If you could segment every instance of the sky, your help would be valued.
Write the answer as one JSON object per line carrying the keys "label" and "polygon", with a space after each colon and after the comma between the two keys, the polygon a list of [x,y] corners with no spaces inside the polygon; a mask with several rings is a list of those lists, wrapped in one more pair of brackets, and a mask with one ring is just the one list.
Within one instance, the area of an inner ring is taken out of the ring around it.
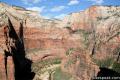
{"label": "sky", "polygon": [[23,7],[29,10],[39,11],[37,12],[41,13],[39,14],[45,17],[46,18],[57,18],[61,19],[62,18],[68,14],[72,13],[73,12],[79,12],[86,9],[87,8],[88,8],[93,5],[107,5],[120,6],[120,0],[0,0],[2,2],[4,2],[10,5],[14,5]]}

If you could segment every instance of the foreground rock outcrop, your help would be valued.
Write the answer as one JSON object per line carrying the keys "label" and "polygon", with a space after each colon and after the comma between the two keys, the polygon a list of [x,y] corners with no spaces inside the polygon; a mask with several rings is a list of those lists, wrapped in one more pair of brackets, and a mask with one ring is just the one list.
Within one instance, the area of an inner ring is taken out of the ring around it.
{"label": "foreground rock outcrop", "polygon": [[[100,72],[100,67],[104,67],[118,72],[119,74],[120,50],[120,7],[118,6],[93,6],[89,8],[84,11],[70,14],[67,16],[62,20],[55,20],[45,19],[36,12],[34,11],[27,10],[23,8],[15,6],[10,6],[4,3],[0,3],[0,74],[0,79],[5,80],[8,78],[10,80],[20,80],[24,79],[27,80],[58,80],[62,78],[61,80],[90,80],[97,76],[98,72]],[[13,54],[12,55],[8,56],[6,62],[6,55],[5,51],[6,51]],[[6,43],[6,39],[7,41],[9,43]],[[12,28],[10,28],[11,26],[12,24]],[[7,30],[6,28],[7,25]]]}

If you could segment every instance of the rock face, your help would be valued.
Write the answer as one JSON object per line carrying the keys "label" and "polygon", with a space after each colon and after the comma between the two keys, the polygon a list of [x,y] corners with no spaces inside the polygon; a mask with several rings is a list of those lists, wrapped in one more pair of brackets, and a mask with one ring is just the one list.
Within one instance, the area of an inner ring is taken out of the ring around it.
{"label": "rock face", "polygon": [[[93,63],[89,54],[84,53],[84,51],[78,50],[75,50],[71,52],[71,55],[70,53],[64,61],[63,59],[62,66],[63,64],[62,68],[64,71],[70,73],[76,77],[75,80],[90,80],[94,78],[96,76],[97,76],[98,71],[99,73],[99,68],[94,62]],[[82,53],[79,52],[81,51]]]}
{"label": "rock face", "polygon": [[[34,79],[35,80],[59,80],[58,78],[64,77],[63,78],[62,80],[90,80],[94,77],[97,76],[98,71],[99,73],[99,68],[101,64],[99,66],[99,61],[104,60],[109,58],[112,59],[113,63],[106,67],[109,68],[113,68],[114,62],[115,62],[119,63],[120,61],[119,57],[120,55],[120,50],[119,52],[120,46],[120,7],[118,6],[93,6],[81,12],[75,13],[70,14],[67,16],[62,20],[55,20],[45,19],[36,12],[34,11],[30,11],[20,7],[14,6],[10,6],[4,3],[0,3],[0,74],[0,79],[2,80],[6,80],[8,76],[8,80],[19,80],[19,76],[20,77],[22,78],[20,80],[24,79],[27,80],[31,80],[34,77]],[[8,30],[7,35],[12,35],[13,31],[17,35],[13,35],[18,37],[14,39],[13,37],[8,36],[9,41],[11,45],[7,46],[6,42],[5,31],[5,26],[8,26]],[[7,60],[7,69],[5,66],[5,50],[13,53],[11,57],[10,55]],[[9,27],[12,25],[12,29],[15,29],[12,31]],[[27,77],[31,75],[32,78]],[[25,71],[26,67],[28,70]],[[9,46],[11,50],[8,49]],[[26,75],[21,75],[23,73]],[[21,25],[22,27],[22,32],[21,29]],[[6,73],[6,69],[7,71],[7,76]],[[34,72],[35,74],[35,78],[34,76]],[[17,66],[19,65],[20,67]],[[11,25],[10,24],[11,21]]]}
{"label": "rock face", "polygon": [[92,54],[96,53],[96,55],[102,56],[97,58],[100,58],[108,56],[108,52],[110,56],[113,56],[113,52],[119,45],[120,39],[119,41],[120,24],[120,7],[118,6],[93,6],[89,8],[84,11],[77,13],[73,13],[65,17],[64,19],[61,27],[67,27],[72,28],[70,29],[74,31],[72,32],[78,31],[79,29],[79,33],[81,31],[83,31],[87,34],[84,36],[87,36],[87,40],[86,41],[90,44],[86,46],[89,46],[89,48],[94,48],[96,50],[91,49],[90,53],[91,51],[92,53],[92,51],[95,52],[90,54]]}

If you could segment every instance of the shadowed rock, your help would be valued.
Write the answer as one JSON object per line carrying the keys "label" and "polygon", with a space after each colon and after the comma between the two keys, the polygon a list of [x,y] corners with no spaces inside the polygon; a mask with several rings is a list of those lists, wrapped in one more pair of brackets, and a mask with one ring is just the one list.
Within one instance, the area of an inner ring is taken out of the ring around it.
{"label": "shadowed rock", "polygon": [[[5,55],[6,53],[5,58],[6,73],[6,77],[7,75],[7,58],[8,56],[12,56],[14,65],[15,73],[14,72],[15,80],[32,80],[35,74],[32,72],[31,71],[31,67],[32,61],[31,61],[25,57],[24,40],[23,42],[24,35],[23,37],[23,25],[24,24],[20,23],[19,35],[18,36],[10,20],[9,18],[8,20],[9,24],[8,27],[9,31],[9,35],[8,37],[10,41],[9,42],[10,45],[9,46],[11,49],[11,51],[5,51]],[[14,46],[12,45],[13,43],[14,45]]]}

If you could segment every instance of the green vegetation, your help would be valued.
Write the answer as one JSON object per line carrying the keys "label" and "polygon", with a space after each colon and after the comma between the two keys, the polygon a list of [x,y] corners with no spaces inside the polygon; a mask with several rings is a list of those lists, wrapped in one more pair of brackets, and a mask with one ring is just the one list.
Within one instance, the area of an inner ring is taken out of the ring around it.
{"label": "green vegetation", "polygon": [[53,64],[60,64],[61,63],[61,59],[57,58],[53,60]]}
{"label": "green vegetation", "polygon": [[108,58],[104,60],[100,60],[102,61],[98,60],[100,61],[94,59],[94,61],[98,66],[104,68],[102,67],[106,68],[109,68],[119,73],[120,73],[120,63],[117,62],[112,59],[114,58]]}
{"label": "green vegetation", "polygon": [[74,33],[81,34],[82,34],[84,40],[83,41],[84,45],[85,43],[85,48],[87,48],[89,44],[89,35],[93,32],[83,30],[81,29],[78,30]]}
{"label": "green vegetation", "polygon": [[69,59],[64,66],[66,68],[73,64],[75,64],[77,60],[76,58],[69,58]]}
{"label": "green vegetation", "polygon": [[105,20],[109,19],[110,16],[106,16],[108,17],[97,17],[98,22],[100,20]]}
{"label": "green vegetation", "polygon": [[114,62],[113,58],[108,58],[104,60],[98,60],[94,59],[94,61],[99,67],[103,67],[107,68],[111,66],[112,63],[113,65],[113,60]]}
{"label": "green vegetation", "polygon": [[73,48],[71,48],[67,50],[66,53],[67,56],[72,54],[72,52],[76,49]]}
{"label": "green vegetation", "polygon": [[62,71],[60,67],[56,68],[56,69],[53,75],[53,80],[70,80],[71,76],[71,75],[67,73]]}
{"label": "green vegetation", "polygon": [[26,51],[27,53],[32,52],[36,52],[43,49],[39,48],[35,48],[33,49],[26,49]]}
{"label": "green vegetation", "polygon": [[76,34],[80,34],[81,33],[85,35],[91,34],[90,33],[90,32],[80,29],[79,29],[75,31]]}
{"label": "green vegetation", "polygon": [[11,6],[17,10],[26,10],[24,7],[16,6],[17,5],[13,5]]}
{"label": "green vegetation", "polygon": [[114,62],[113,66],[112,67],[113,70],[119,73],[120,73],[120,63]]}

